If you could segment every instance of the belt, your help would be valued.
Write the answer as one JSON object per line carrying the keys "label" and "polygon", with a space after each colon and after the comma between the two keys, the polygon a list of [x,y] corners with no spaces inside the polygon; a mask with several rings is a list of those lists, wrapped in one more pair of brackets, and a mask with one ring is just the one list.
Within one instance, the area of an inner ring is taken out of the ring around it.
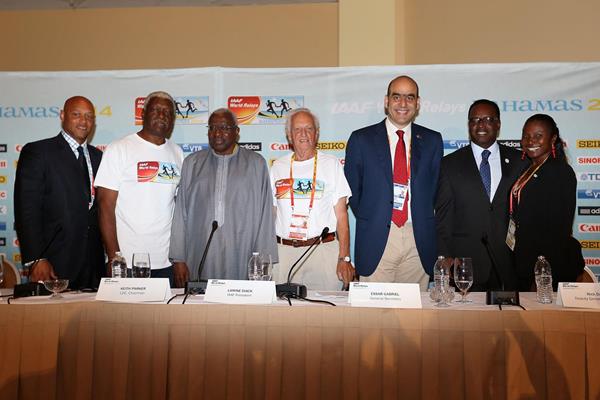
{"label": "belt", "polygon": [[[313,244],[319,240],[319,236],[306,240],[287,239],[277,236],[277,243],[290,246],[297,247],[302,247],[309,246]],[[321,242],[326,243],[335,240],[335,232],[331,232],[326,235]]]}

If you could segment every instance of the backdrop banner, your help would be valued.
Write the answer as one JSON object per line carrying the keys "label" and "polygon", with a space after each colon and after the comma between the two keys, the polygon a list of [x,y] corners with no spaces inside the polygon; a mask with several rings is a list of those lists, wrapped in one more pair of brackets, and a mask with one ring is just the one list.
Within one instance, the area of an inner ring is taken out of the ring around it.
{"label": "backdrop banner", "polygon": [[[177,121],[172,138],[187,154],[207,147],[207,122],[210,112],[220,107],[228,107],[236,113],[241,124],[240,145],[261,153],[269,163],[289,151],[284,131],[285,118],[291,109],[307,106],[320,118],[320,149],[334,154],[344,161],[346,141],[353,130],[379,122],[384,118],[383,100],[389,81],[397,75],[410,75],[419,83],[421,102],[417,123],[443,132],[445,155],[468,144],[467,113],[469,105],[480,97],[496,101],[500,107],[502,124],[500,142],[519,148],[523,122],[534,113],[548,113],[556,120],[567,146],[567,154],[578,179],[577,206],[573,232],[582,243],[586,264],[600,275],[600,63],[535,63],[530,64],[485,64],[370,67],[254,69],[220,68],[67,72],[2,72],[0,77],[0,250],[20,268],[19,244],[14,230],[13,193],[15,170],[21,148],[25,143],[57,135],[60,129],[60,111],[67,97],[82,95],[88,97],[96,107],[96,130],[91,143],[102,150],[108,143],[140,129],[144,96],[155,90],[168,91],[177,101]],[[354,220],[351,216],[351,231],[354,232]]]}

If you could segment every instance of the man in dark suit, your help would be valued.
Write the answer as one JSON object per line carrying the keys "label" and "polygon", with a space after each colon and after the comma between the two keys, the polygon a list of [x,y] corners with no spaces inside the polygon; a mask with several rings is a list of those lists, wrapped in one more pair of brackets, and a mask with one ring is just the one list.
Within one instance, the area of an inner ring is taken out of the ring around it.
{"label": "man in dark suit", "polygon": [[[474,274],[474,284],[471,290],[480,291],[500,287],[499,279],[504,283],[507,290],[516,288],[515,274],[509,247],[505,243],[508,226],[508,207],[509,191],[525,164],[517,150],[498,144],[496,140],[501,127],[500,112],[497,104],[489,100],[483,99],[474,102],[469,109],[468,118],[468,127],[471,144],[443,157],[436,206],[436,217],[439,254],[452,257],[471,257],[473,261]],[[492,266],[492,258],[498,267],[499,278],[493,273]],[[484,242],[489,243],[489,254]]]}
{"label": "man in dark suit", "polygon": [[97,288],[103,270],[104,254],[98,224],[95,196],[92,184],[102,156],[101,151],[87,144],[87,140],[94,130],[95,124],[94,105],[86,97],[75,96],[66,101],[60,115],[63,130],[55,137],[26,144],[21,151],[16,173],[15,188],[15,223],[24,265],[30,268],[29,281],[41,281],[51,279],[69,279],[69,288]]}
{"label": "man in dark suit", "polygon": [[353,132],[347,144],[345,164],[345,173],[353,193],[349,201],[356,218],[355,251],[355,267],[361,281],[394,282],[411,282],[420,284],[422,290],[426,290],[436,257],[434,206],[440,163],[443,153],[441,133],[413,123],[419,109],[420,101],[417,82],[407,76],[399,76],[390,82],[384,100],[387,116],[382,122]]}

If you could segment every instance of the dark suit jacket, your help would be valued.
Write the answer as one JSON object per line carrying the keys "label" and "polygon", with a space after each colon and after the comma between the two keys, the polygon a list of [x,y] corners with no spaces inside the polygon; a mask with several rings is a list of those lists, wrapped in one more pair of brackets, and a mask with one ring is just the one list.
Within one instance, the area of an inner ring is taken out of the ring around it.
{"label": "dark suit jacket", "polygon": [[500,277],[504,283],[507,290],[516,286],[516,278],[510,249],[505,242],[508,226],[508,202],[510,189],[528,162],[520,160],[520,152],[499,144],[500,159],[502,175],[497,189],[491,203],[487,195],[470,144],[444,157],[441,165],[439,185],[436,204],[436,214],[438,250],[441,255],[456,257],[472,257],[474,272],[474,289],[482,291],[492,286],[500,288],[492,270],[490,258],[481,238],[486,234],[492,255],[498,268]]}
{"label": "dark suit jacket", "polygon": [[[26,144],[21,151],[16,173],[15,188],[15,225],[20,245],[23,263],[29,262],[41,257],[47,258],[52,264],[59,278],[68,278],[71,284],[82,274],[92,271],[97,284],[99,275],[104,269],[104,254],[99,231],[96,204],[88,211],[88,202],[84,187],[80,165],[66,140],[60,134],[55,137]],[[88,146],[94,175],[95,177],[102,155],[101,151],[92,146]],[[49,248],[42,254],[49,242]]]}
{"label": "dark suit jacket", "polygon": [[557,160],[550,157],[529,181],[521,192],[520,202],[515,211],[515,217],[517,224],[515,258],[520,290],[530,290],[534,279],[534,266],[538,255],[544,255],[551,265],[553,278],[553,284],[555,291],[559,281],[564,282],[574,282],[583,268],[580,254],[573,254],[571,236],[575,210],[577,181],[572,168],[564,160]]}
{"label": "dark suit jacket", "polygon": [[[344,171],[352,192],[349,202],[356,218],[355,251],[355,267],[359,275],[368,276],[374,272],[381,258],[387,243],[391,221],[393,200],[392,163],[385,121],[363,128],[352,133],[347,145]],[[418,252],[425,271],[431,276],[436,257],[434,206],[440,163],[443,154],[442,139],[440,133],[412,123],[410,165],[411,169],[410,196],[411,214],[414,234]]]}

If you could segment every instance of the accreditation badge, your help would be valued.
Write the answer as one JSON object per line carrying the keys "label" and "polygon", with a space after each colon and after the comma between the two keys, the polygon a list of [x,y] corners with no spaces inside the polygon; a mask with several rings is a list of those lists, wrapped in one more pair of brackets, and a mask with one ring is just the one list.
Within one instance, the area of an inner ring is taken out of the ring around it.
{"label": "accreditation badge", "polygon": [[292,239],[303,240],[307,240],[308,236],[308,220],[309,216],[302,214],[292,214],[291,217],[289,232],[289,238]]}
{"label": "accreditation badge", "polygon": [[515,237],[516,229],[516,224],[512,216],[509,218],[509,222],[508,229],[506,239],[506,243],[511,250],[514,251],[514,249],[516,242],[516,235]]}
{"label": "accreditation badge", "polygon": [[393,209],[402,211],[404,209],[408,192],[408,185],[406,184],[394,183],[393,190]]}

